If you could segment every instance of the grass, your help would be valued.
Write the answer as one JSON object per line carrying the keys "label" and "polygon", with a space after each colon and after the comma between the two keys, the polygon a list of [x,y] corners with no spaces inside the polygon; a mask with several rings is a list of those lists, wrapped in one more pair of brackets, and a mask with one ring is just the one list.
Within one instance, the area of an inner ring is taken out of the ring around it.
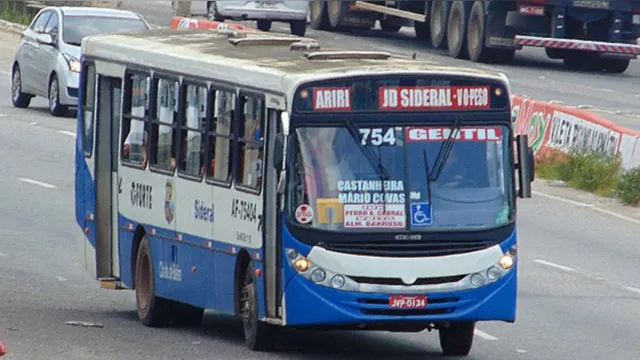
{"label": "grass", "polygon": [[536,161],[536,172],[540,177],[555,180],[561,180],[574,188],[591,192],[603,196],[617,196],[625,205],[640,205],[640,166],[626,171],[621,167],[620,158],[607,156],[591,151],[572,150],[569,154],[551,153],[546,155]]}
{"label": "grass", "polygon": [[7,0],[3,0],[0,6],[0,19],[10,22],[25,25],[29,25],[32,19],[28,14],[23,14],[22,10],[20,5],[13,1]]}

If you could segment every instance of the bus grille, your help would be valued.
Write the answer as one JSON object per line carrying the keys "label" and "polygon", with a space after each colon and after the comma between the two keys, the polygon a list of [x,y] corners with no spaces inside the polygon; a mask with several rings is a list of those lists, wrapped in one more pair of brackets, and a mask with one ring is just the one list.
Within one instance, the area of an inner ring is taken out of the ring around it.
{"label": "bus grille", "polygon": [[345,242],[334,242],[319,244],[318,245],[330,251],[358,255],[385,257],[428,257],[443,256],[467,253],[482,250],[491,247],[497,243],[494,241],[450,241],[442,242],[390,241],[385,242],[367,243]]}

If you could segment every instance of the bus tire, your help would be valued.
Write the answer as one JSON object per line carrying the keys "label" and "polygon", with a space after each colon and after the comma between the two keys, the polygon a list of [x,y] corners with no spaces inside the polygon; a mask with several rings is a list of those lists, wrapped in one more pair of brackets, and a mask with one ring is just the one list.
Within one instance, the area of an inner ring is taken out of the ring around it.
{"label": "bus tire", "polygon": [[467,34],[467,30],[468,18],[466,9],[463,1],[455,1],[452,6],[449,15],[447,31],[447,39],[449,54],[452,57],[462,59],[468,59]]}
{"label": "bus tire", "polygon": [[240,313],[242,321],[246,346],[253,351],[263,351],[272,350],[274,343],[274,334],[275,330],[273,327],[259,319],[258,302],[257,290],[255,285],[257,280],[255,274],[253,262],[250,262],[247,267],[240,296]]}
{"label": "bus tire", "polygon": [[140,243],[136,258],[135,287],[137,310],[139,318],[143,325],[149,327],[158,327],[167,325],[169,321],[169,316],[171,308],[171,301],[156,296],[153,260],[150,248],[150,242],[149,238],[146,234]]}
{"label": "bus tire", "polygon": [[475,323],[473,322],[460,322],[458,323],[451,323],[449,327],[443,327],[439,329],[439,338],[441,347],[444,355],[451,356],[466,356],[470,353],[472,346],[474,337]]}

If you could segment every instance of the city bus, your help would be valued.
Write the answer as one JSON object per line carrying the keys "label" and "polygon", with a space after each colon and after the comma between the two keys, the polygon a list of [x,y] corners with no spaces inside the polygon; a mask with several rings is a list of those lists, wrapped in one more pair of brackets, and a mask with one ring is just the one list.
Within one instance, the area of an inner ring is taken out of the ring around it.
{"label": "city bus", "polygon": [[89,273],[106,289],[134,289],[140,322],[149,327],[199,324],[206,309],[235,316],[243,325],[246,346],[258,352],[274,346],[274,336],[281,327],[412,332],[437,330],[444,354],[467,355],[471,349],[477,321],[516,322],[517,275],[516,198],[530,198],[535,162],[526,136],[513,133],[509,81],[503,74],[449,67],[384,52],[328,49],[312,39],[254,31],[157,29],[146,33],[98,35],[83,39],[76,142],[75,207],[81,256]]}

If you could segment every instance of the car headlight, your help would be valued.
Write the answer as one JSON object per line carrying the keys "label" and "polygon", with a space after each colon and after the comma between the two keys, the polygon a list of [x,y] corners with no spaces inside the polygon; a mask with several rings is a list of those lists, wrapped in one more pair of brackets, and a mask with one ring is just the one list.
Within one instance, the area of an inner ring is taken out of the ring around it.
{"label": "car headlight", "polygon": [[66,60],[70,70],[73,72],[79,73],[81,69],[81,66],[79,60],[72,56],[68,54],[63,55],[65,59]]}

